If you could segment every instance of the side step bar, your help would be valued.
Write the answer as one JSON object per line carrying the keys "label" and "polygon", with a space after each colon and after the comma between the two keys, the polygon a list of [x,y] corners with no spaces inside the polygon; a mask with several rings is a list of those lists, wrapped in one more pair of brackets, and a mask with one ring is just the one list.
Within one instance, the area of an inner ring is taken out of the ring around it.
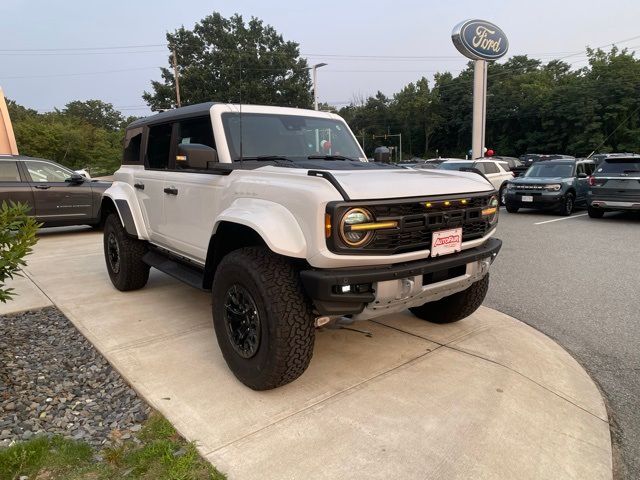
{"label": "side step bar", "polygon": [[191,266],[185,263],[171,258],[155,251],[148,251],[143,257],[144,263],[161,271],[199,290],[206,291],[203,287],[203,282],[204,272],[195,266]]}

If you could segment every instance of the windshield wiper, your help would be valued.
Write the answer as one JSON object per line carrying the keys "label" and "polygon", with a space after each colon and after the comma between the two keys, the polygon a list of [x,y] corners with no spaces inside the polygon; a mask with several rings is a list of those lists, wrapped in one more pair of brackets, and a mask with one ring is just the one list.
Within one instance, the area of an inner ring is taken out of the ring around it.
{"label": "windshield wiper", "polygon": [[342,160],[357,161],[357,160],[353,158],[340,155],[311,155],[306,158],[310,159],[314,159],[333,160]]}
{"label": "windshield wiper", "polygon": [[278,155],[262,155],[258,156],[248,156],[250,157],[245,156],[241,158],[239,158],[234,161],[238,162],[244,160],[266,161],[283,160],[288,161],[292,161],[291,159],[284,156]]}

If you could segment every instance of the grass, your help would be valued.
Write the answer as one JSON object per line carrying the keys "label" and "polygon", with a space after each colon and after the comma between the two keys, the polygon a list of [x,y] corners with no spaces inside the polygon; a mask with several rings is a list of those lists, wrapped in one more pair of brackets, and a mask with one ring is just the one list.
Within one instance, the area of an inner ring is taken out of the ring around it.
{"label": "grass", "polygon": [[85,443],[57,437],[40,437],[0,450],[0,480],[17,480],[22,476],[27,476],[31,480],[105,480],[114,478],[168,480],[225,480],[225,476],[200,457],[194,445],[181,438],[169,422],[158,414],[153,414],[145,424],[137,436],[140,443],[128,440],[98,452]]}

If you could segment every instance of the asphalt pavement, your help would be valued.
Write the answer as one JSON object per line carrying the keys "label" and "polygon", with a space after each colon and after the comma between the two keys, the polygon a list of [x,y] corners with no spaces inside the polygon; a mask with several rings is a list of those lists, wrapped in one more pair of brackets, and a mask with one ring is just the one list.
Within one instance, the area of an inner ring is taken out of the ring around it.
{"label": "asphalt pavement", "polygon": [[586,369],[603,391],[608,403],[614,447],[614,468],[617,478],[640,479],[640,215],[608,214],[602,219],[591,219],[580,209],[569,218],[523,209],[517,214],[509,214],[502,208],[497,237],[503,240],[503,247],[493,266],[491,285],[485,304],[525,322],[551,337],[568,350]]}

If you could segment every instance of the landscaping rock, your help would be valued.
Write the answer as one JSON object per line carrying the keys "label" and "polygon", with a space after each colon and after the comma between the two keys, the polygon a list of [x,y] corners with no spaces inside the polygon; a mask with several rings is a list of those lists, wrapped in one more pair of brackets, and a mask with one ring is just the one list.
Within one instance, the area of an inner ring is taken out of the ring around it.
{"label": "landscaping rock", "polygon": [[[0,316],[0,448],[18,440],[27,440],[43,432],[49,435],[57,434],[85,441],[96,448],[113,443],[113,438],[127,438],[140,429],[140,423],[146,419],[152,410],[124,381],[120,376],[60,311],[53,307],[40,310]],[[113,436],[111,431],[117,431],[119,435]]]}

